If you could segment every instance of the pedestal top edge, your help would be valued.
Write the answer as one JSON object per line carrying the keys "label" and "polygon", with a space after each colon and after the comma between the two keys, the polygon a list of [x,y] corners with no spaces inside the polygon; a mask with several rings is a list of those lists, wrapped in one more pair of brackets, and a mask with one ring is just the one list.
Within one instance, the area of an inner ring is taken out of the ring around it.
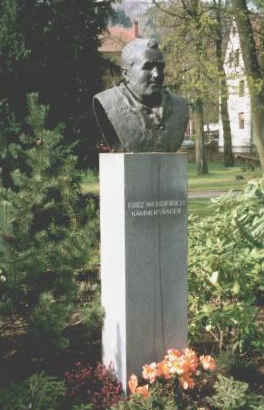
{"label": "pedestal top edge", "polygon": [[99,156],[121,156],[140,156],[155,155],[159,155],[172,156],[177,155],[184,156],[188,156],[188,153],[184,152],[145,152],[143,153],[100,153]]}

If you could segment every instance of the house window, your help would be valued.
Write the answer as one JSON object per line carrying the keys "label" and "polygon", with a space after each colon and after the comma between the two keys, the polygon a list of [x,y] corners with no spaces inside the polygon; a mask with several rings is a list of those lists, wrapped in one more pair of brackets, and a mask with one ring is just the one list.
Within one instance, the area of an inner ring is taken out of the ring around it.
{"label": "house window", "polygon": [[239,97],[243,97],[245,94],[245,84],[244,80],[240,80],[239,83],[239,89],[238,91]]}
{"label": "house window", "polygon": [[245,123],[244,112],[240,112],[242,113],[238,113],[238,119],[239,125],[239,129],[244,129],[245,127]]}

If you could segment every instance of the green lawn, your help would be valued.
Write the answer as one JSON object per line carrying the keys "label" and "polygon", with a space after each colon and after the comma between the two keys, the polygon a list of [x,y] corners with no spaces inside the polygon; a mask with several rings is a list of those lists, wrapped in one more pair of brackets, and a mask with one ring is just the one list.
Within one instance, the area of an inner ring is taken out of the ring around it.
{"label": "green lawn", "polygon": [[99,193],[99,176],[97,172],[94,172],[90,170],[89,170],[85,173],[83,173],[82,178],[82,187],[84,192],[87,193]]}
{"label": "green lawn", "polygon": [[[196,171],[196,164],[188,164],[188,189],[189,193],[197,193],[200,191],[216,191],[243,190],[247,182],[255,178],[261,178],[261,169],[257,168],[253,171],[245,171],[239,166],[227,168],[218,163],[210,163],[208,167],[209,169],[209,174],[197,176]],[[211,203],[210,198],[196,198],[194,199],[189,199],[188,204],[188,209],[189,213],[195,213],[204,216],[212,212],[209,206]],[[83,175],[83,184],[82,184],[84,192],[99,193],[99,177],[97,172],[89,171]]]}
{"label": "green lawn", "polygon": [[205,216],[209,215],[212,211],[211,212],[210,206],[212,203],[210,199],[211,198],[198,198],[194,199],[189,199],[188,202],[188,213],[197,214],[202,217]]}
{"label": "green lawn", "polygon": [[[223,193],[230,190],[243,190],[248,181],[261,177],[261,172],[260,168],[257,168],[253,171],[250,170],[246,171],[239,166],[227,168],[218,163],[209,163],[209,174],[197,176],[196,171],[196,164],[188,164],[188,189],[189,193],[197,193],[200,191],[206,191],[210,193],[210,191],[222,191]],[[204,216],[208,215],[214,210],[210,208],[211,202],[210,198],[197,198],[188,200],[188,212]]]}
{"label": "green lawn", "polygon": [[[190,192],[217,190],[224,191],[228,191],[231,189],[235,190],[239,189],[239,190],[243,189],[248,181],[257,178],[261,178],[261,169],[257,168],[253,171],[244,171],[240,166],[226,168],[222,164],[216,163],[210,163],[208,167],[209,169],[209,174],[197,176],[196,171],[196,164],[188,164],[188,187]],[[238,177],[242,177],[244,179],[235,179]]]}

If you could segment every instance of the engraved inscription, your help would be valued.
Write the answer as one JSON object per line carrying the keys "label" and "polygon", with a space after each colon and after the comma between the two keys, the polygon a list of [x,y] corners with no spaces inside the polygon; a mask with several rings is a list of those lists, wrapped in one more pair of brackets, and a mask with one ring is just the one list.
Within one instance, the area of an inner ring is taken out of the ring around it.
{"label": "engraved inscription", "polygon": [[142,201],[128,202],[127,206],[127,210],[128,216],[131,216],[132,218],[141,217],[151,217],[169,215],[178,215],[182,213],[182,209],[186,206],[186,199],[175,199],[173,200],[147,201]]}

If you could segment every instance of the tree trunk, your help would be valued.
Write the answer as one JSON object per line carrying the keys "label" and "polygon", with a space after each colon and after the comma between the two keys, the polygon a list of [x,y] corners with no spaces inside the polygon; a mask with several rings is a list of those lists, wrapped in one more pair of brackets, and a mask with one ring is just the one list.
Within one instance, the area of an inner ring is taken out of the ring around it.
{"label": "tree trunk", "polygon": [[[196,91],[196,96],[194,104],[194,117],[195,125],[196,147],[196,157],[197,175],[206,174],[208,173],[208,168],[205,150],[204,122],[204,113],[203,109],[204,105],[203,97],[203,93],[198,85]],[[199,11],[199,0],[190,0],[189,16],[191,16],[194,28],[195,28],[196,38],[194,44],[195,55],[197,60],[195,76],[194,77],[196,81],[193,83],[197,84],[197,85],[201,83],[202,74],[202,70],[203,64],[202,65],[203,55],[203,46],[201,24],[201,15]]]}
{"label": "tree trunk", "polygon": [[196,157],[197,175],[207,174],[208,172],[208,168],[206,158],[204,143],[204,124],[203,107],[203,103],[202,98],[198,98],[196,101],[194,109],[195,128],[196,146]]}
{"label": "tree trunk", "polygon": [[222,46],[222,15],[223,9],[221,0],[219,0],[214,2],[216,14],[217,27],[216,28],[216,56],[217,64],[220,80],[219,84],[220,86],[220,111],[223,127],[224,151],[224,165],[227,167],[234,166],[234,160],[232,150],[232,139],[230,123],[228,108],[227,95],[228,95],[226,75],[223,66],[224,66],[224,62]]}
{"label": "tree trunk", "polygon": [[254,140],[259,156],[262,170],[264,174],[264,80],[260,65],[258,61],[256,47],[248,9],[246,0],[233,0],[233,4],[234,14],[239,34],[241,47],[249,89],[251,102],[252,121],[253,127]]}
{"label": "tree trunk", "polygon": [[220,78],[220,90],[221,94],[220,109],[223,127],[224,147],[224,163],[225,167],[234,166],[234,161],[232,149],[232,139],[230,123],[229,115],[228,111],[227,94],[227,86],[226,79],[225,75]]}

